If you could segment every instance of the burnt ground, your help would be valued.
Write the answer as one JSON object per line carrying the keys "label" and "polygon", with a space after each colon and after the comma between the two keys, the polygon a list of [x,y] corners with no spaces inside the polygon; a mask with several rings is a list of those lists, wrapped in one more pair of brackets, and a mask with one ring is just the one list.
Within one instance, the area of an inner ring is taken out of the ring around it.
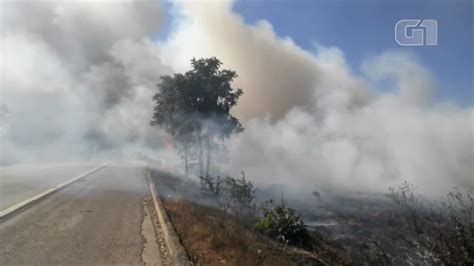
{"label": "burnt ground", "polygon": [[[339,199],[344,202],[320,203],[313,207],[305,206],[299,209],[306,224],[311,228],[319,232],[322,236],[333,244],[344,256],[357,261],[373,261],[377,264],[381,263],[399,265],[407,265],[421,263],[413,248],[408,242],[404,240],[404,236],[413,233],[408,225],[404,224],[399,216],[398,209],[383,195],[368,199],[359,195],[352,198]],[[341,210],[334,206],[343,204],[345,208]]]}
{"label": "burnt ground", "polygon": [[[350,195],[338,196],[334,193],[321,193],[319,198],[309,193],[300,192],[297,197],[288,194],[287,201],[288,205],[298,210],[307,226],[311,229],[316,231],[338,251],[340,255],[357,264],[362,263],[367,263],[375,265],[404,265],[423,264],[413,245],[406,240],[406,236],[415,234],[411,224],[407,224],[405,219],[401,218],[400,210],[391,199],[388,194],[375,194],[355,193]],[[259,192],[261,201],[282,197],[273,189],[260,188]]]}
{"label": "burnt ground", "polygon": [[[252,226],[219,209],[214,202],[202,196],[198,182],[155,171],[153,175],[157,191],[161,196],[181,239],[191,258],[195,264],[267,265],[322,264],[385,265],[383,264],[406,265],[418,262],[416,255],[413,250],[401,237],[408,229],[399,221],[395,207],[386,195],[354,195],[343,197],[325,197],[317,198],[311,195],[300,199],[286,200],[289,206],[298,210],[309,229],[316,231],[323,237],[325,248],[318,252],[312,253],[281,246],[253,231]],[[281,198],[271,190],[259,189],[256,194],[260,204],[269,199]]]}

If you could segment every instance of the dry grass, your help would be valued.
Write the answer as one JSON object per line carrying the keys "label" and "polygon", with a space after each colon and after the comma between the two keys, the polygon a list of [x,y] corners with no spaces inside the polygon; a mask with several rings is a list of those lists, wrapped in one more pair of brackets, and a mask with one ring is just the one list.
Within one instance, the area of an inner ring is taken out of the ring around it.
{"label": "dry grass", "polygon": [[326,243],[321,243],[321,249],[313,253],[299,249],[284,247],[253,230],[254,221],[244,221],[214,206],[215,202],[211,201],[202,195],[199,184],[188,179],[179,178],[170,174],[154,171],[153,176],[157,191],[161,195],[164,205],[181,240],[192,261],[196,265],[309,265],[339,265],[344,264],[336,253]]}
{"label": "dry grass", "polygon": [[180,199],[176,200],[166,199],[164,204],[168,211],[171,219],[180,237],[194,264],[199,265],[322,265],[326,264],[313,253],[306,252],[301,250],[285,248],[279,246],[265,237],[258,234],[248,229],[235,217],[215,208],[199,205],[195,203]]}

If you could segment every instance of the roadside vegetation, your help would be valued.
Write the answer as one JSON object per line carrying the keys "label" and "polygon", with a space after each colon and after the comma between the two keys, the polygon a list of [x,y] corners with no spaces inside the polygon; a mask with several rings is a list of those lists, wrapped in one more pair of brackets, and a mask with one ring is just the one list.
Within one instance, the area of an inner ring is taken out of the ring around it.
{"label": "roadside vegetation", "polygon": [[[416,193],[415,188],[407,182],[390,190],[387,199],[395,203],[382,210],[373,209],[361,210],[336,216],[342,227],[327,228],[310,226],[306,224],[301,212],[290,207],[285,200],[269,201],[259,204],[256,200],[258,195],[252,182],[244,175],[239,178],[226,177],[222,178],[207,178],[205,182],[200,183],[196,181],[174,177],[163,177],[160,173],[158,189],[163,189],[159,193],[164,196],[164,203],[186,248],[195,264],[288,265],[399,265],[407,263],[431,265],[471,265],[474,257],[473,216],[474,204],[472,191],[461,189],[455,190],[440,201],[431,201]],[[218,180],[220,191],[217,195],[209,192],[210,188],[215,188]],[[323,231],[328,229],[343,232],[332,236]]]}
{"label": "roadside vegetation", "polygon": [[257,231],[273,240],[282,244],[305,249],[311,251],[316,247],[320,238],[316,233],[310,233],[297,211],[287,206],[283,198],[279,204],[275,204],[273,200],[267,202],[257,210],[255,191],[253,183],[245,178],[245,174],[243,171],[240,179],[229,177],[224,178],[218,177],[200,177],[200,189],[205,196],[209,196],[216,201],[222,210],[239,218],[244,224],[249,225]]}
{"label": "roadside vegetation", "polygon": [[[230,113],[242,94],[242,90],[233,88],[231,83],[238,76],[235,71],[220,68],[222,64],[217,58],[191,59],[192,69],[186,73],[162,76],[156,93],[153,98],[154,106],[151,125],[162,128],[172,136],[174,143],[182,157],[186,177],[197,175],[199,179],[199,201],[208,207],[200,206],[194,203],[181,201],[173,202],[164,200],[175,218],[181,215],[192,215],[197,217],[185,217],[187,222],[194,221],[191,228],[206,228],[208,234],[211,230],[211,243],[219,242],[217,249],[231,245],[242,253],[245,247],[253,244],[243,242],[260,242],[256,239],[264,239],[269,243],[275,242],[272,250],[290,247],[301,248],[308,252],[313,252],[318,241],[308,230],[296,210],[287,207],[282,198],[281,205],[261,207],[257,205],[254,185],[243,173],[240,178],[213,176],[213,163],[223,157],[219,152],[224,144],[225,139],[244,130],[238,119]],[[218,226],[211,220],[212,229],[209,224],[203,224],[207,219],[194,219],[202,215],[210,215],[212,213],[219,222]],[[256,262],[263,251],[271,250],[262,246],[257,252],[257,257],[248,255],[244,256]],[[185,243],[187,238],[192,240],[195,235],[182,232]],[[192,208],[173,213],[173,208]],[[179,231],[181,219],[174,219]],[[278,264],[286,264],[279,255]],[[175,187],[174,194],[184,187]],[[232,232],[243,231],[233,237]],[[198,261],[198,264],[207,263],[207,261]],[[210,207],[217,207],[213,212]],[[219,241],[219,237],[227,235]]]}
{"label": "roadside vegetation", "polygon": [[[244,172],[240,178],[227,177],[223,178],[205,178],[201,183],[161,173],[154,175],[156,182],[160,184],[157,188],[159,194],[163,196],[163,203],[168,212],[178,234],[193,263],[197,265],[315,265],[345,264],[344,262],[330,246],[327,242],[317,238],[317,234],[313,234],[309,231],[293,209],[286,207],[282,211],[293,212],[292,216],[285,219],[285,215],[275,217],[276,223],[266,223],[269,217],[265,213],[264,209],[272,213],[277,210],[270,207],[280,208],[280,204],[266,203],[263,209],[257,207],[254,184],[244,176]],[[300,243],[295,239],[303,234],[311,241]],[[299,230],[291,230],[297,223]],[[278,230],[282,230],[280,234],[275,234]]]}
{"label": "roadside vegetation", "polygon": [[220,147],[223,141],[231,136],[244,130],[239,120],[230,113],[231,109],[237,104],[238,100],[243,93],[241,89],[231,87],[232,81],[238,76],[235,71],[220,68],[223,63],[213,56],[212,58],[192,59],[191,63],[192,69],[183,74],[166,75],[161,77],[161,81],[158,85],[158,91],[153,97],[154,104],[153,115],[150,125],[162,128],[171,135],[175,145],[182,156],[185,175],[196,174],[202,176],[209,176],[212,170],[213,162],[219,158]]}
{"label": "roadside vegetation", "polygon": [[273,202],[269,202],[272,206],[268,208],[262,208],[262,216],[256,225],[256,229],[275,240],[287,245],[295,246],[309,250],[313,250],[317,245],[320,237],[315,237],[316,233],[311,234],[295,209],[289,208],[283,200],[280,204],[273,206]]}

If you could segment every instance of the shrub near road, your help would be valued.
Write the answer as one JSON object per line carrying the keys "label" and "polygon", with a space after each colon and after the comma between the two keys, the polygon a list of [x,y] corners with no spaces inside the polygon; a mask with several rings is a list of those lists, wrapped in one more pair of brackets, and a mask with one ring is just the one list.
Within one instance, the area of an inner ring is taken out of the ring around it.
{"label": "shrub near road", "polygon": [[299,216],[294,209],[288,207],[283,200],[279,205],[268,208],[263,208],[263,216],[256,225],[257,229],[272,238],[285,244],[300,247],[311,251],[316,244],[316,238],[312,236]]}
{"label": "shrub near road", "polygon": [[197,265],[312,265],[343,264],[336,254],[322,244],[318,251],[313,252],[287,245],[270,237],[254,228],[256,218],[250,219],[246,216],[235,215],[215,200],[211,200],[209,196],[202,192],[199,183],[188,179],[184,179],[160,173],[154,173],[153,177],[157,186],[158,193],[162,196],[164,205],[179,236],[193,263]]}

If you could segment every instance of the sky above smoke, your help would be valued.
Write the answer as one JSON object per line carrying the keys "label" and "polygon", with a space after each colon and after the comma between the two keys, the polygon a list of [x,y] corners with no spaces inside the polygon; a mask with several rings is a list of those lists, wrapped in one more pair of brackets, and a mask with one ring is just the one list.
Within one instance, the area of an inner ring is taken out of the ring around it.
{"label": "sky above smoke", "polygon": [[[288,37],[277,35],[268,21],[247,24],[241,16],[232,10],[233,2],[177,3],[172,5],[172,18],[165,17],[164,6],[154,2],[120,2],[105,3],[66,2],[30,3],[2,3],[2,51],[0,55],[1,87],[0,161],[2,165],[28,161],[45,160],[119,157],[160,161],[163,166],[171,168],[178,165],[178,157],[166,147],[170,137],[149,125],[153,103],[151,99],[161,75],[187,71],[190,58],[216,56],[224,63],[224,67],[235,70],[240,76],[233,84],[245,92],[233,113],[243,121],[246,131],[228,141],[229,162],[223,167],[233,175],[243,170],[259,184],[283,184],[293,187],[379,192],[408,179],[425,192],[435,194],[443,193],[455,186],[473,187],[473,138],[474,108],[459,107],[452,103],[435,101],[432,96],[437,88],[436,78],[415,54],[389,50],[365,60],[359,70],[352,69],[346,62],[343,51],[335,47],[322,47],[315,42],[313,51],[302,49]],[[173,24],[167,39],[156,39],[166,19],[173,19]],[[391,90],[379,90],[376,85],[385,80],[390,80]]]}

